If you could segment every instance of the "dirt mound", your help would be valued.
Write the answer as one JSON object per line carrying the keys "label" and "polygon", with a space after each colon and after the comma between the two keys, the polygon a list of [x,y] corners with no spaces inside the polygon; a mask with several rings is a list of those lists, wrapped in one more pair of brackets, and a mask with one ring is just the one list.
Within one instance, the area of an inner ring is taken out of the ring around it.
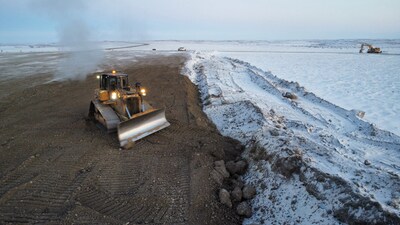
{"label": "dirt mound", "polygon": [[165,107],[167,118],[172,126],[137,142],[132,150],[119,151],[116,134],[108,134],[86,119],[90,100],[98,82],[94,75],[81,82],[75,81],[45,84],[26,89],[16,86],[13,94],[0,100],[0,114],[0,141],[0,223],[101,223],[120,224],[128,222],[136,224],[240,224],[241,220],[234,212],[218,202],[216,186],[209,177],[214,161],[218,159],[233,160],[240,154],[237,141],[221,136],[203,113],[198,98],[196,87],[185,77],[179,74],[186,58],[178,56],[145,57],[121,70],[129,74],[131,82],[140,81],[148,90],[147,100],[155,107]]}

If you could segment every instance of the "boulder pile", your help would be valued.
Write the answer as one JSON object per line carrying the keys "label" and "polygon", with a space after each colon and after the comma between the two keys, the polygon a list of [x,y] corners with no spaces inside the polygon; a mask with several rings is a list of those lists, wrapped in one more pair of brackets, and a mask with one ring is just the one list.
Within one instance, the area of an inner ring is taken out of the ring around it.
{"label": "boulder pile", "polygon": [[256,190],[253,186],[245,184],[241,178],[246,172],[248,167],[248,163],[242,159],[237,159],[239,160],[225,162],[224,160],[214,161],[214,168],[210,174],[211,178],[219,185],[218,195],[220,203],[226,206],[226,207],[235,209],[237,214],[240,216],[248,218],[252,216],[252,209],[250,204],[250,200],[253,199],[256,194]]}

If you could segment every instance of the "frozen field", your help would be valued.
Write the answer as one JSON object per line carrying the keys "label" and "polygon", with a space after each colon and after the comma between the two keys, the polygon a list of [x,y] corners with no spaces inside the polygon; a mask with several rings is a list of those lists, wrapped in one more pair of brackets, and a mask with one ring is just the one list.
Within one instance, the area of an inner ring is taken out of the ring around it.
{"label": "frozen field", "polygon": [[[321,41],[303,41],[228,41],[215,42],[205,41],[155,41],[144,43],[120,42],[103,42],[96,45],[103,49],[121,51],[117,54],[122,59],[149,53],[154,54],[161,52],[172,52],[183,46],[192,51],[213,52],[218,55],[239,59],[259,68],[265,71],[269,71],[280,78],[290,81],[294,81],[320,97],[348,110],[360,110],[365,112],[364,120],[375,124],[380,128],[393,132],[400,136],[400,62],[400,40],[343,40]],[[34,62],[23,61],[23,55],[5,56],[6,53],[47,52],[58,52],[63,49],[53,43],[44,45],[0,45],[0,49],[4,52],[0,55],[0,65],[3,69],[2,77],[9,76],[10,67],[7,67],[8,61],[15,59],[22,61],[22,66],[29,69]],[[359,47],[361,42],[368,42],[383,48],[383,55],[359,54]],[[112,60],[114,64],[119,64],[111,54],[107,54],[105,64]],[[153,49],[157,49],[155,53]]]}
{"label": "frozen field", "polygon": [[[134,50],[156,49],[163,51],[172,51],[183,45],[190,51],[212,52],[218,55],[242,60],[265,71],[269,71],[280,78],[290,81],[294,81],[320,97],[348,110],[360,110],[365,112],[365,120],[375,124],[380,128],[387,130],[400,135],[400,59],[400,40],[343,40],[317,41],[256,41],[248,42],[244,41],[216,42],[192,42],[188,41],[184,42],[151,42],[149,46],[139,47]],[[382,48],[383,54],[379,55],[363,54],[358,53],[361,42],[371,43]]]}
{"label": "frozen field", "polygon": [[[149,46],[139,47],[134,50],[156,49],[163,51],[172,51],[184,45],[190,51],[211,52],[218,55],[242,60],[265,71],[270,71],[280,78],[290,81],[294,81],[320,97],[348,110],[356,109],[365,112],[365,120],[375,124],[380,128],[387,130],[400,135],[400,59],[400,40],[334,40],[330,41],[264,41],[242,42],[237,41],[223,42],[189,42],[151,42]],[[373,43],[383,49],[383,54],[379,55],[363,54],[358,53],[361,42]]]}
{"label": "frozen field", "polygon": [[[145,43],[117,42],[103,42],[95,50],[103,55],[97,66],[101,68],[116,68],[124,62],[135,62],[138,56],[176,54],[178,47],[186,47],[188,59],[186,66],[182,73],[189,76],[198,87],[204,104],[203,109],[222,134],[238,139],[248,147],[245,156],[250,162],[250,170],[245,179],[256,186],[258,194],[253,203],[254,215],[245,224],[269,222],[277,224],[340,224],[345,221],[362,224],[367,221],[395,224],[400,221],[400,137],[400,123],[399,108],[400,40],[366,40],[382,48],[384,53],[380,55],[358,54],[358,47],[362,40],[338,40],[334,41],[292,41],[258,42],[156,41]],[[93,64],[78,57],[74,57],[75,53],[64,54],[57,45],[31,46],[27,45],[11,46],[0,45],[3,51],[0,55],[0,82],[11,82],[14,77],[38,75],[44,76],[22,85],[32,85],[52,79],[52,74],[57,74],[57,65],[70,55],[75,62]],[[296,99],[282,97],[287,92],[294,94]],[[11,93],[6,90],[0,90],[0,96]],[[366,112],[365,117],[360,119],[361,111]]]}
{"label": "frozen field", "polygon": [[265,71],[270,71],[275,75],[283,79],[297,82],[308,90],[329,101],[348,110],[354,109],[366,112],[364,119],[375,124],[379,127],[390,131],[400,135],[400,55],[381,55],[324,53],[222,53],[222,55],[243,60]]}
{"label": "frozen field", "polygon": [[215,124],[222,134],[239,140],[247,147],[246,158],[250,163],[250,170],[245,177],[246,181],[256,186],[258,195],[252,203],[255,214],[244,224],[334,224],[349,223],[363,224],[370,223],[397,224],[400,220],[400,137],[376,127],[360,119],[360,111],[344,109],[320,98],[313,93],[308,91],[295,82],[289,82],[240,60],[223,57],[215,53],[196,52],[192,54],[184,72],[199,87],[204,111]]}

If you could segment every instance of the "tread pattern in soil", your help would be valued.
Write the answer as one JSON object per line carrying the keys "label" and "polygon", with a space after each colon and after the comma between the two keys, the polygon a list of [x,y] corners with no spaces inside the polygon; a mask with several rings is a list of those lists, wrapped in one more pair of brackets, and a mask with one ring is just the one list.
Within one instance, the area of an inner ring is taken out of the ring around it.
{"label": "tread pattern in soil", "polygon": [[186,222],[188,217],[190,182],[189,173],[189,167],[187,159],[183,157],[158,157],[144,156],[144,158],[124,157],[120,159],[119,165],[108,165],[102,169],[102,176],[98,177],[96,181],[96,185],[88,188],[80,193],[77,199],[82,205],[100,213],[122,222],[145,223],[158,223],[177,224]]}

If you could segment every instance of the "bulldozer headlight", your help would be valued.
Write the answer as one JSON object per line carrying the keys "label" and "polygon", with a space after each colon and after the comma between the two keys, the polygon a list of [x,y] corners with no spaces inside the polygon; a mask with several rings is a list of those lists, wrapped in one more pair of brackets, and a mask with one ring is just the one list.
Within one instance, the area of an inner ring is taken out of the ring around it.
{"label": "bulldozer headlight", "polygon": [[99,79],[100,79],[100,75],[97,75],[96,78]]}
{"label": "bulldozer headlight", "polygon": [[112,100],[116,100],[117,98],[117,93],[116,92],[112,92],[111,94],[111,98]]}
{"label": "bulldozer headlight", "polygon": [[142,96],[146,96],[146,91],[143,87],[140,91]]}

